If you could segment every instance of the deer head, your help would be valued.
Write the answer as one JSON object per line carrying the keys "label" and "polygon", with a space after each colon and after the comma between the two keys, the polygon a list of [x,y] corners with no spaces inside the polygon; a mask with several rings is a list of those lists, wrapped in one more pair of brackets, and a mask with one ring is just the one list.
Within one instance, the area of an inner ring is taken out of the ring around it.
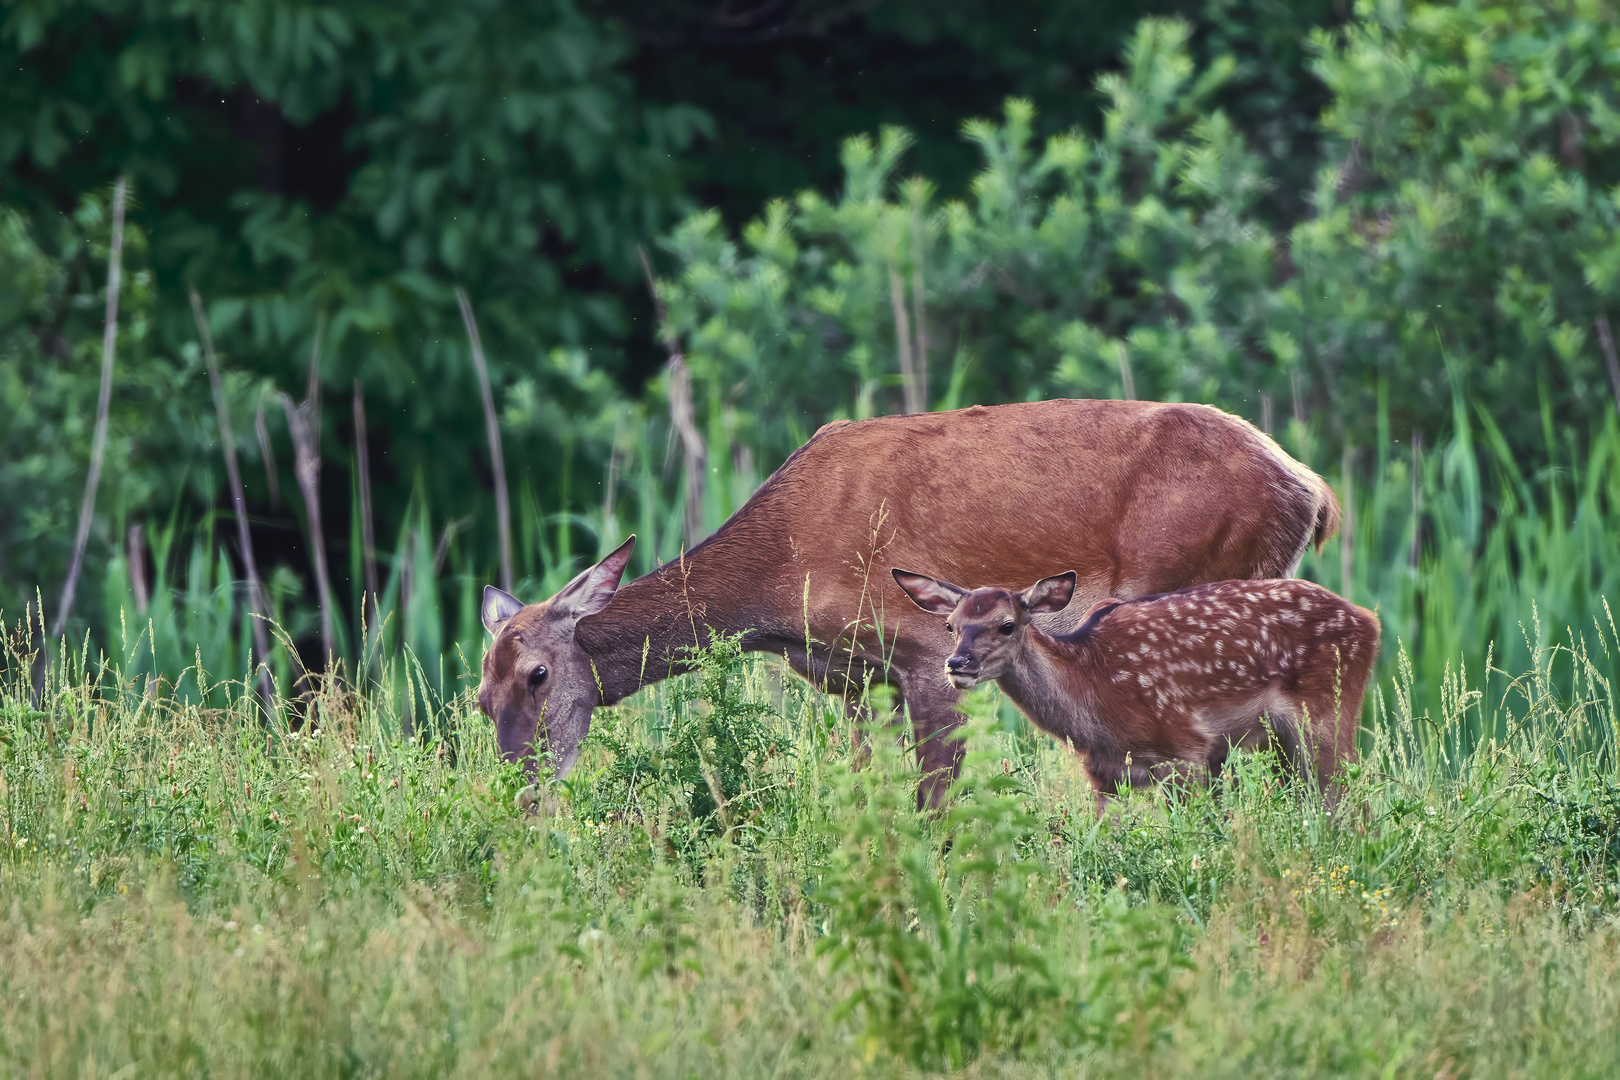
{"label": "deer head", "polygon": [[1022,646],[1033,615],[1060,611],[1071,601],[1077,580],[1074,571],[1042,579],[1020,593],[994,587],[969,590],[925,576],[896,569],[892,572],[897,583],[923,610],[947,616],[946,627],[956,645],[945,665],[947,680],[960,691],[982,682],[1000,678]]}
{"label": "deer head", "polygon": [[[579,621],[604,610],[616,591],[636,540],[634,536],[594,566],[580,573],[550,600],[528,605],[494,586],[486,586],[481,619],[494,638],[484,655],[478,705],[496,724],[498,746],[507,761],[523,761],[531,776],[537,771],[536,749],[549,751],[557,777],[565,776],[577,757],[593,711],[602,700],[591,660],[575,641],[575,630]],[[535,744],[543,721],[546,735],[543,747]]]}

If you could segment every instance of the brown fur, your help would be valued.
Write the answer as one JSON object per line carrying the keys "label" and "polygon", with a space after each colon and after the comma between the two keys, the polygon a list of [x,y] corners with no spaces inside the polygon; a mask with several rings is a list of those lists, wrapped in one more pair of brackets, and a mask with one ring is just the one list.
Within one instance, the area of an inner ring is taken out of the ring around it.
{"label": "brown fur", "polygon": [[1050,636],[1032,624],[1033,615],[1066,606],[1073,586],[1070,574],[1043,580],[1020,594],[996,587],[971,591],[896,569],[896,580],[924,610],[945,615],[955,648],[944,664],[945,679],[960,690],[993,679],[1036,725],[1069,743],[1082,755],[1099,805],[1126,780],[1134,787],[1173,777],[1202,781],[1219,772],[1230,748],[1277,744],[1294,768],[1309,768],[1320,781],[1329,784],[1344,763],[1353,760],[1362,701],[1378,651],[1380,629],[1375,615],[1315,584],[1297,579],[1221,582],[1129,602],[1107,601],[1094,605],[1076,631]]}
{"label": "brown fur", "polygon": [[[1074,566],[1080,607],[1108,596],[1132,598],[1213,580],[1290,575],[1307,545],[1337,521],[1337,502],[1325,483],[1247,422],[1208,406],[1141,402],[1061,400],[828,424],[784,463],[731,519],[684,557],[624,586],[596,613],[562,612],[554,600],[525,607],[508,597],[485,609],[495,640],[486,657],[479,703],[496,721],[503,752],[526,758],[542,721],[560,768],[571,762],[591,710],[683,669],[680,647],[706,642],[713,631],[744,632],[747,647],[784,656],[797,672],[853,701],[870,681],[896,684],[909,711],[928,781],[920,797],[938,801],[958,767],[960,747],[944,736],[957,726],[956,692],[935,677],[948,646],[935,623],[905,599],[883,568],[896,563],[928,566],[957,580],[1012,584]],[[544,661],[554,673],[545,685],[531,691],[523,674]],[[1050,630],[1073,626],[1066,613],[1044,618]]]}

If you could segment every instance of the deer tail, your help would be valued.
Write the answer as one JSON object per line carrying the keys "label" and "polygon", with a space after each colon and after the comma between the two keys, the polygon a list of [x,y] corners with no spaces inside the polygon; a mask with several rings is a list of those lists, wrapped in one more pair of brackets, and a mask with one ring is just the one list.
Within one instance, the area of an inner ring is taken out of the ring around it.
{"label": "deer tail", "polygon": [[1341,522],[1341,505],[1336,495],[1326,481],[1318,476],[1316,480],[1318,487],[1319,501],[1317,507],[1312,541],[1317,552],[1321,552],[1326,543],[1339,529]]}

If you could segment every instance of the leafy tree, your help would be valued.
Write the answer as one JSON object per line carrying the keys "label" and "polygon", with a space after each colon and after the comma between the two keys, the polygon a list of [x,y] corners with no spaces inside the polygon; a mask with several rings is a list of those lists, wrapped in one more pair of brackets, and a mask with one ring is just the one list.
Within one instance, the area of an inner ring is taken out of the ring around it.
{"label": "leafy tree", "polygon": [[[985,162],[965,198],[941,200],[929,179],[896,179],[910,137],[898,129],[846,143],[844,193],[833,203],[811,190],[771,206],[733,241],[712,212],[691,217],[668,241],[682,268],[667,287],[671,319],[716,404],[759,419],[758,439],[777,455],[827,417],[1068,393],[1211,401],[1263,422],[1267,416],[1322,414],[1334,439],[1355,444],[1453,428],[1458,397],[1477,402],[1509,457],[1530,465],[1568,460],[1566,441],[1614,407],[1598,325],[1620,289],[1616,73],[1620,32],[1582,5],[1543,0],[1499,6],[1366,5],[1347,29],[1314,37],[1315,69],[1333,95],[1324,116],[1330,164],[1319,171],[1299,224],[1281,229],[1264,160],[1214,102],[1241,65],[1229,54],[1200,69],[1185,24],[1146,20],[1125,48],[1125,70],[1097,80],[1105,105],[1100,133],[1033,137],[1033,108],[1015,99],[1001,125],[966,125]],[[928,358],[928,394],[901,394],[902,371]]]}
{"label": "leafy tree", "polygon": [[845,189],[834,203],[811,191],[772,205],[733,242],[712,211],[689,218],[668,241],[683,269],[666,287],[672,327],[683,336],[694,373],[758,426],[754,436],[780,454],[825,418],[975,401],[1018,400],[1055,392],[1242,401],[1285,377],[1299,350],[1272,329],[1278,300],[1270,234],[1257,219],[1257,203],[1265,188],[1258,161],[1221,111],[1203,111],[1233,64],[1198,71],[1189,55],[1186,23],[1145,20],[1126,48],[1126,71],[1098,80],[1106,104],[1102,134],[1094,138],[1077,131],[1036,142],[1033,107],[1015,98],[1000,125],[976,122],[965,129],[985,159],[966,199],[940,201],[926,179],[895,180],[910,139],[899,129],[845,143]]}
{"label": "leafy tree", "polygon": [[1378,393],[1387,393],[1396,428],[1433,431],[1448,426],[1454,388],[1462,389],[1494,417],[1513,452],[1526,463],[1562,459],[1560,426],[1571,436],[1614,407],[1594,319],[1620,310],[1620,214],[1615,187],[1620,175],[1620,29],[1606,11],[1593,5],[1544,0],[1491,4],[1470,0],[1455,5],[1365,4],[1342,34],[1319,36],[1317,71],[1334,95],[1323,124],[1336,141],[1338,165],[1317,182],[1316,216],[1293,231],[1292,258],[1300,273],[1287,294],[1307,361],[1333,417],[1350,438],[1367,439]]}
{"label": "leafy tree", "polygon": [[[674,157],[706,123],[695,109],[644,105],[623,70],[628,44],[615,30],[563,0],[522,5],[486,0],[448,7],[411,0],[398,4],[282,4],[262,0],[200,5],[173,0],[52,0],[0,9],[0,61],[9,73],[0,92],[0,188],[9,204],[28,210],[33,228],[124,171],[140,200],[131,216],[152,239],[153,349],[175,354],[196,336],[184,298],[191,283],[203,289],[228,362],[290,390],[301,386],[315,326],[325,316],[325,381],[346,391],[356,377],[365,384],[383,446],[377,456],[392,476],[421,469],[437,502],[459,509],[484,458],[476,385],[451,288],[460,283],[471,293],[500,383],[522,373],[544,380],[547,365],[533,363],[556,345],[593,345],[597,366],[623,372],[627,317],[611,281],[641,287],[637,245],[669,220],[680,199]],[[554,439],[515,447],[519,462],[549,455]],[[556,479],[542,468],[531,479],[551,496]],[[326,441],[348,434],[328,409]]]}

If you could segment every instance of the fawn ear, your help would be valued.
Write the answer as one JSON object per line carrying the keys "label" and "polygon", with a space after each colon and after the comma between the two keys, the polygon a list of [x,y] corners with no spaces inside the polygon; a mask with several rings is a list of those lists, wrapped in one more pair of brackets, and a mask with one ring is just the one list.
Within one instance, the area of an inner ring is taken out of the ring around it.
{"label": "fawn ear", "polygon": [[498,635],[503,625],[525,605],[511,594],[491,585],[485,587],[481,611],[481,619],[487,630],[493,635]]}
{"label": "fawn ear", "polygon": [[967,591],[957,586],[922,575],[893,568],[891,572],[900,588],[922,609],[935,614],[950,615]]}
{"label": "fawn ear", "polygon": [[557,610],[568,612],[576,619],[595,614],[605,608],[616,592],[634,546],[636,536],[632,535],[620,547],[603,558],[600,562],[579,574],[554,597],[552,603]]}
{"label": "fawn ear", "polygon": [[1020,594],[1025,607],[1030,614],[1051,613],[1059,611],[1066,607],[1072,599],[1076,583],[1076,574],[1072,570],[1062,574],[1042,579]]}

